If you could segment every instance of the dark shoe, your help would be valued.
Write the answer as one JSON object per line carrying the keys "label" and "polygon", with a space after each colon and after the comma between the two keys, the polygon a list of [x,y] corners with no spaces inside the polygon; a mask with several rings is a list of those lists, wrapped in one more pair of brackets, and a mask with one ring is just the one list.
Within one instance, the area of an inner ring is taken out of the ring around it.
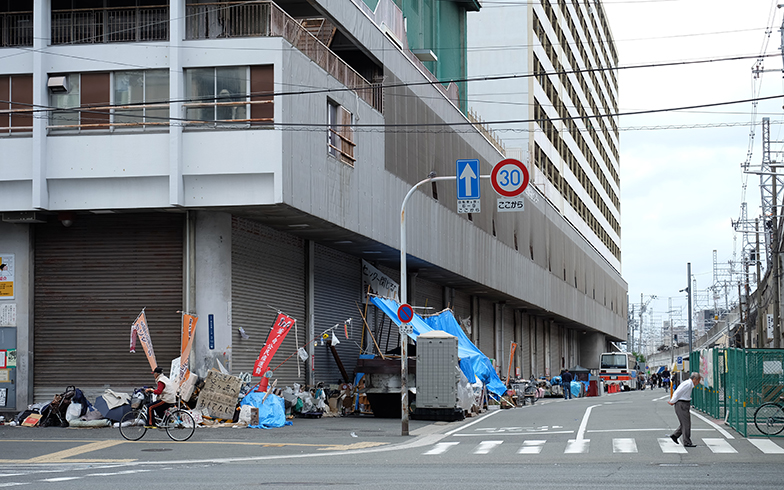
{"label": "dark shoe", "polygon": [[672,439],[675,444],[679,444],[678,437],[677,437],[674,435],[673,435],[668,436]]}
{"label": "dark shoe", "polygon": [[684,447],[690,447],[688,448],[694,447],[698,447],[694,444],[684,444]]}

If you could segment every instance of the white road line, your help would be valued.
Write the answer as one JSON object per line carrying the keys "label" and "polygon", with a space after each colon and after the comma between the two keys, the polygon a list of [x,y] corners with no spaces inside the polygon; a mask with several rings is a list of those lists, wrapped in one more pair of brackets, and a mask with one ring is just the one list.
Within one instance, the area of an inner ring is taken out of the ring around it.
{"label": "white road line", "polygon": [[455,433],[462,430],[467,428],[488,418],[496,414],[502,412],[499,410],[497,411],[493,411],[482,417],[481,417],[474,421],[457,428],[445,433],[444,436],[450,436]]}
{"label": "white road line", "polygon": [[434,455],[443,454],[452,447],[459,444],[459,442],[444,442],[435,444],[433,448],[423,454],[427,455]]}
{"label": "white road line", "polygon": [[59,477],[55,478],[52,478],[39,480],[39,481],[50,482],[60,482],[64,481],[77,480],[83,478],[81,477]]}
{"label": "white road line", "polygon": [[[516,436],[529,436],[533,435],[556,434],[572,434],[575,432],[572,430],[565,431],[554,431],[544,432],[540,431],[520,432],[513,432],[495,433],[491,435]],[[455,434],[454,437],[486,437],[491,434],[485,433],[481,433],[479,434]]]}
{"label": "white road line", "polygon": [[600,406],[599,404],[595,405],[589,406],[586,410],[580,425],[577,435],[576,439],[579,440],[583,439],[586,429],[589,417],[591,412],[593,408]]}
{"label": "white road line", "polygon": [[663,453],[688,453],[688,451],[681,445],[675,443],[669,438],[658,438],[658,442]]}
{"label": "white road line", "polygon": [[500,440],[493,440],[491,441],[484,441],[480,442],[477,448],[475,449],[474,454],[487,454],[495,448],[504,442]]}
{"label": "white road line", "polygon": [[92,473],[85,476],[110,476],[123,475],[140,473],[149,472],[153,470],[124,470],[126,471],[121,471],[109,473]]}
{"label": "white road line", "polygon": [[6,483],[0,483],[0,488],[9,487],[26,485],[30,483],[12,482],[8,482]]}
{"label": "white road line", "polygon": [[691,409],[691,413],[713,427],[716,430],[723,436],[727,439],[734,439],[734,436],[733,436],[725,430],[713,422]]}
{"label": "white road line", "polygon": [[767,439],[746,439],[755,446],[761,451],[766,454],[784,454],[784,449],[772,441]]}
{"label": "white road line", "polygon": [[517,454],[539,454],[547,440],[525,440],[522,447],[518,450]]}
{"label": "white road line", "polygon": [[669,395],[666,395],[661,397],[652,399],[653,402],[660,401],[660,400],[669,399]]}
{"label": "white road line", "polygon": [[586,439],[569,439],[566,448],[564,452],[566,454],[587,453],[588,451],[590,440]]}
{"label": "white road line", "polygon": [[731,446],[727,440],[719,438],[702,438],[703,441],[713,453],[737,453],[737,451]]}
{"label": "white road line", "polygon": [[[600,433],[623,432],[638,432],[657,431],[661,431],[665,432],[672,431],[672,428],[634,428],[630,429],[603,429],[587,430],[586,433]],[[694,429],[693,427],[692,432],[703,431],[709,431],[713,433],[714,429]]]}
{"label": "white road line", "polygon": [[636,444],[635,439],[631,438],[613,438],[613,453],[637,453],[638,451]]}

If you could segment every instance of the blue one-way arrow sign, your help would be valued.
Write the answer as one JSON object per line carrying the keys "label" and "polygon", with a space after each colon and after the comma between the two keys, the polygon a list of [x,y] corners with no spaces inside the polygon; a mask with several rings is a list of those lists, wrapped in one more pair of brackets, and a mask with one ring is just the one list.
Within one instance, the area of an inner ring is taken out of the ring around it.
{"label": "blue one-way arrow sign", "polygon": [[457,167],[456,175],[457,193],[457,213],[480,213],[480,184],[479,159],[462,159],[456,161]]}
{"label": "blue one-way arrow sign", "polygon": [[457,160],[457,195],[459,200],[468,199],[480,199],[479,182],[479,160],[475,159],[466,159],[464,160]]}

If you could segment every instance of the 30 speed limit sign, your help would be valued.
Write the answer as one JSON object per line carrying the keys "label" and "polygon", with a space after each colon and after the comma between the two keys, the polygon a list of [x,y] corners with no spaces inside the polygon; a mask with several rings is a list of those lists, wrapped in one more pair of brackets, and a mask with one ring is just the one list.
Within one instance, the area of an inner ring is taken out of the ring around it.
{"label": "30 speed limit sign", "polygon": [[514,159],[505,159],[498,163],[493,169],[491,176],[491,182],[494,189],[500,196],[497,200],[497,211],[501,212],[520,211],[524,211],[524,200],[521,194],[526,188],[529,182],[529,172],[523,163]]}
{"label": "30 speed limit sign", "polygon": [[494,189],[501,197],[515,197],[521,194],[526,188],[529,182],[529,174],[528,170],[523,163],[515,159],[505,159],[498,163],[493,169],[491,175],[491,182]]}

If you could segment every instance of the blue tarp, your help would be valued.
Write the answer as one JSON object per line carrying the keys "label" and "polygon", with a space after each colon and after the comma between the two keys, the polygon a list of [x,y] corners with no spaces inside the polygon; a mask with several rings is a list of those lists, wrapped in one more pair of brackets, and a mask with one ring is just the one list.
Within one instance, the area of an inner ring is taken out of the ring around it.
{"label": "blue tarp", "polygon": [[[461,328],[450,310],[446,310],[436,315],[424,319],[416,314],[410,323],[414,332],[408,336],[414,340],[421,334],[436,330],[444,331],[458,338],[458,347],[459,367],[469,380],[479,379],[487,386],[489,391],[499,396],[503,396],[507,389],[498,376],[489,359],[470,341]],[[378,307],[399,326],[400,322],[397,316],[397,311],[400,305],[396,301],[383,298],[371,297],[371,301]]]}
{"label": "blue tarp", "polygon": [[293,425],[292,422],[286,420],[284,401],[282,398],[270,393],[266,400],[263,400],[265,393],[261,392],[250,392],[241,401],[240,405],[249,405],[253,407],[257,407],[259,411],[259,425],[249,425],[248,428],[262,428],[267,429],[281,427],[288,425]]}

